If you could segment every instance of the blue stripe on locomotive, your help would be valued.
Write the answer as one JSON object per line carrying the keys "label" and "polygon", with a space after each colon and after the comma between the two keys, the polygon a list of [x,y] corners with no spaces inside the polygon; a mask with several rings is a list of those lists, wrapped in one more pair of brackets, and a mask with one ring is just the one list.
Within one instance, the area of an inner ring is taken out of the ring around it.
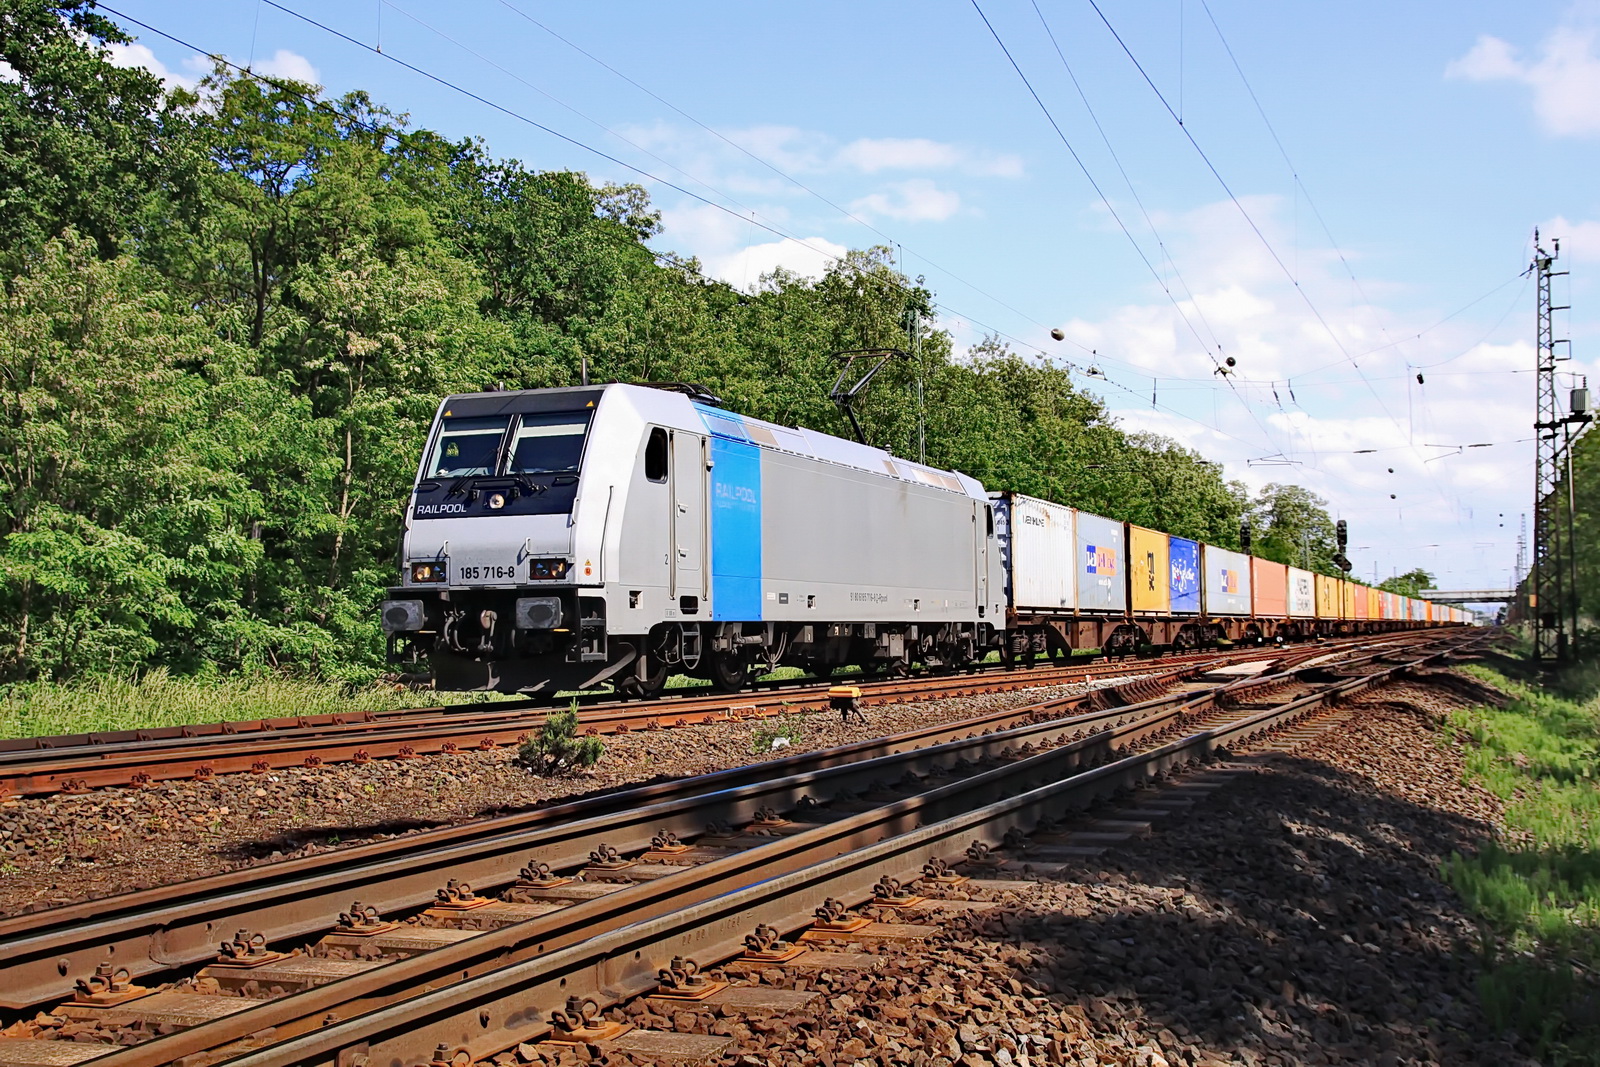
{"label": "blue stripe on locomotive", "polygon": [[1175,612],[1199,612],[1201,597],[1199,544],[1195,541],[1175,536],[1169,536],[1170,574],[1170,611]]}
{"label": "blue stripe on locomotive", "polygon": [[699,408],[704,423],[711,433],[710,454],[712,465],[710,484],[711,618],[715,621],[760,621],[762,617],[762,477],[760,448],[749,442],[737,415]]}

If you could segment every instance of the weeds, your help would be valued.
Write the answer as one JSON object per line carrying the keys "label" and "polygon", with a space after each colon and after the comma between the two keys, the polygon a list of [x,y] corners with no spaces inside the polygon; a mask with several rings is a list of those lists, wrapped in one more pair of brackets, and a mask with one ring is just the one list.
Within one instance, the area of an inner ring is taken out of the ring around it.
{"label": "weeds", "polygon": [[176,678],[160,670],[136,679],[105,677],[73,684],[25,683],[0,688],[0,739],[336,713],[384,712],[410,707],[483,702],[500,698],[498,694],[437,692],[379,686],[361,687],[274,674]]}
{"label": "weeds", "polygon": [[576,699],[567,709],[552,712],[538,732],[520,745],[516,762],[537,774],[548,775],[570,773],[593,766],[603,756],[604,744],[598,737],[579,737],[577,733],[579,724]]}
{"label": "weeds", "polygon": [[1600,1065],[1600,868],[1600,784],[1595,777],[1600,748],[1600,668],[1584,664],[1542,687],[1481,666],[1467,670],[1510,696],[1505,708],[1478,707],[1452,714],[1451,727],[1467,744],[1467,776],[1505,801],[1506,839],[1471,856],[1453,855],[1444,868],[1446,878],[1480,920],[1486,969],[1479,988],[1489,1022],[1498,1027],[1514,1027],[1535,1044],[1537,1055],[1555,1063]]}
{"label": "weeds", "polygon": [[804,720],[802,716],[783,715],[774,722],[761,724],[755,727],[751,736],[751,751],[758,754],[770,752],[799,743],[804,737]]}

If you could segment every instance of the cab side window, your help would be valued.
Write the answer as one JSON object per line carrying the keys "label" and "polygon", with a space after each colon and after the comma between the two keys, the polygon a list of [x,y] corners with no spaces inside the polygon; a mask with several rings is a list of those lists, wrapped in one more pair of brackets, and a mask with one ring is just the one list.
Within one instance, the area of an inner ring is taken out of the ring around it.
{"label": "cab side window", "polygon": [[654,427],[650,432],[645,451],[645,475],[648,480],[654,482],[666,482],[668,474],[668,440],[666,430],[660,427]]}

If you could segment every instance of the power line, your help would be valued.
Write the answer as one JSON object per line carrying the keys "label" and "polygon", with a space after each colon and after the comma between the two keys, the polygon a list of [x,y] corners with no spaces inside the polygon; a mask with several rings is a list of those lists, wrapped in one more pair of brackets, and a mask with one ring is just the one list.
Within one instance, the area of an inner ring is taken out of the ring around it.
{"label": "power line", "polygon": [[1206,319],[1197,299],[1183,277],[1113,146],[1109,137],[1066,57],[1052,28],[1046,19],[1036,0],[1031,0],[1033,8],[1055,51],[1114,163],[1164,257],[1191,303],[1215,346],[1220,350],[1221,346],[1219,337]]}
{"label": "power line", "polygon": [[[1295,275],[1287,265],[1182,119],[1175,111],[1095,0],[1089,0],[1090,5],[1172,119],[1207,167],[1273,260],[1291,283],[1295,291],[1336,347],[1362,378],[1379,407],[1398,429],[1403,429],[1364,372]],[[1443,502],[1449,504],[1448,499],[1434,476],[1434,487]]]}
{"label": "power line", "polygon": [[[273,0],[263,0],[275,8],[346,42],[379,56],[495,110],[623,167],[725,213],[750,223],[811,250],[841,265],[846,263],[845,259],[806,243],[774,226],[745,217],[724,206],[581,141],[568,135],[560,133],[533,119],[402,59],[390,52],[384,52]],[[976,325],[989,334],[1006,339],[1052,360],[1044,350],[958,310],[941,301],[934,300],[932,305]],[[1170,408],[1162,407],[1179,417],[1234,440],[1245,443],[1234,435]],[[874,279],[893,286],[903,292],[911,292],[910,287],[890,279]],[[1141,395],[1102,375],[1102,380],[1135,396]],[[1070,361],[1062,361],[1069,370],[1083,371]],[[1258,418],[1250,411],[1258,426],[1266,433]],[[696,275],[707,281],[713,280],[695,270]],[[678,261],[679,269],[689,269],[686,264]],[[185,43],[185,47],[196,47]]]}
{"label": "power line", "polygon": [[[978,0],[971,0],[974,8],[1015,72],[1113,219],[1124,234],[1198,343],[1225,378],[1231,376],[1231,368],[1225,368],[1209,350],[1205,341],[1183,310],[1180,302],[1152,263],[1064,132],[1054,115],[1042,99],[983,10]],[[1252,408],[1242,399],[1230,380],[1230,389],[1260,430],[1269,446],[1273,443],[1272,435]]]}
{"label": "power line", "polygon": [[[244,76],[269,85],[302,101],[314,109],[384,140],[402,144],[404,139],[391,129],[364,122],[303,91],[291,82],[261,74],[104,3],[98,3],[99,7],[114,16],[191,51],[209,56],[216,62]],[[742,218],[728,209],[585,144],[573,138],[551,131],[543,125],[395,57],[337,31],[270,0],[263,1],[343,40],[381,56],[495,109],[548,132],[557,137],[730,214]],[[1053,365],[1058,361],[1043,349],[967,315],[935,299],[933,306],[975,325],[992,335],[1033,351]],[[653,257],[710,284],[716,281],[673,254],[652,251]],[[1171,414],[1242,444],[1247,444],[1232,434],[1163,405]],[[911,291],[904,283],[877,276],[866,276],[904,292]],[[1101,380],[1132,395],[1140,395],[1120,383],[1101,375]],[[847,265],[845,260],[826,251],[813,249],[826,258],[842,265]],[[1082,369],[1070,361],[1060,360],[1067,370],[1083,374]],[[787,239],[794,240],[782,231],[771,227],[763,227]],[[858,269],[858,277],[866,275]]]}

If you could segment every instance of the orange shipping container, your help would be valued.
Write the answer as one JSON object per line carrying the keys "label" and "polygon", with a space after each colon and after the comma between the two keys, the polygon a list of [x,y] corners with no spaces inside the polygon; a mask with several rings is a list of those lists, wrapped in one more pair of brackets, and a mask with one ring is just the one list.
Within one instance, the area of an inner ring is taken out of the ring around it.
{"label": "orange shipping container", "polygon": [[1367,600],[1367,611],[1366,618],[1375,620],[1382,618],[1381,595],[1377,589],[1369,587],[1365,592]]}
{"label": "orange shipping container", "polygon": [[1285,618],[1287,614],[1287,592],[1288,570],[1286,565],[1258,558],[1251,558],[1251,582],[1253,597],[1253,615],[1262,618]]}
{"label": "orange shipping container", "polygon": [[1339,617],[1341,602],[1338,585],[1339,580],[1329,576],[1316,574],[1315,581],[1316,618],[1334,619]]}
{"label": "orange shipping container", "polygon": [[1369,591],[1367,587],[1353,583],[1349,583],[1353,602],[1353,610],[1350,617],[1359,620],[1364,620],[1370,617],[1369,612]]}
{"label": "orange shipping container", "polygon": [[1167,534],[1130,524],[1128,528],[1129,536],[1131,609],[1136,612],[1168,614],[1170,602],[1170,546]]}

